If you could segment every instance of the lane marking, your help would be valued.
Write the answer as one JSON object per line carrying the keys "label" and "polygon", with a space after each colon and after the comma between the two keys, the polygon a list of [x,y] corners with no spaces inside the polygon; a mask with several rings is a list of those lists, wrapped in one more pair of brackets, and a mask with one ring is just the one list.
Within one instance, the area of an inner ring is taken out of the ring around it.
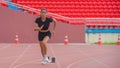
{"label": "lane marking", "polygon": [[53,55],[56,59],[56,63],[58,67],[59,68],[61,68],[59,61],[57,60],[57,56],[56,56],[54,51],[52,47],[53,46],[49,46],[50,49]]}
{"label": "lane marking", "polygon": [[19,57],[17,56],[10,56],[8,57],[0,57],[0,59],[8,59],[16,57]]}
{"label": "lane marking", "polygon": [[[99,61],[93,57],[91,57],[86,53],[82,51],[79,53],[81,53],[87,57],[89,58],[83,60],[85,60],[90,59],[100,64],[101,64],[107,68],[108,68],[110,67],[106,64],[100,61]],[[68,65],[66,68],[69,68],[74,65],[80,62],[82,60],[77,60],[79,61],[76,61]]]}
{"label": "lane marking", "polygon": [[10,44],[5,45],[7,46],[1,47],[0,45],[0,50],[2,50],[6,48],[10,47]]}
{"label": "lane marking", "polygon": [[[34,63],[39,60],[43,60],[41,59],[35,59],[37,60],[33,60],[22,63],[14,66],[13,68],[17,68],[30,63]],[[40,61],[39,63],[41,64]]]}
{"label": "lane marking", "polygon": [[10,63],[12,64],[8,67],[10,68],[14,67],[12,66],[15,65],[15,63],[17,63],[23,56],[28,50],[31,46],[29,46],[31,45],[27,46],[24,50],[13,63]]}

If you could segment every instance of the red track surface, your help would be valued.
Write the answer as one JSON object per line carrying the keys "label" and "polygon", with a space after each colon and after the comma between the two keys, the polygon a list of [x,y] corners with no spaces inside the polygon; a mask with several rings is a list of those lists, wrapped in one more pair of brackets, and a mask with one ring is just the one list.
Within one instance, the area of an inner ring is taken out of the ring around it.
{"label": "red track surface", "polygon": [[41,65],[42,56],[41,56],[40,52],[40,48],[38,44],[21,44],[17,45],[13,44],[0,44],[0,68],[120,68],[120,47],[118,46],[103,46],[91,45],[73,44],[65,46],[62,44],[48,44],[48,55],[56,57],[56,63],[48,63],[45,65]]}

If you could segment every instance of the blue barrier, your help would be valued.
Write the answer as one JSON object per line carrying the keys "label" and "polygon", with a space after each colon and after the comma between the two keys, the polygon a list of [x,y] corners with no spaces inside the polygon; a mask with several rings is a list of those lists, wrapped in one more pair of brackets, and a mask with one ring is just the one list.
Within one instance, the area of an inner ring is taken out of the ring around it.
{"label": "blue barrier", "polygon": [[22,12],[23,11],[25,11],[21,8],[17,8],[19,7],[13,4],[11,3],[13,2],[8,2],[8,8],[15,10],[18,10]]}
{"label": "blue barrier", "polygon": [[14,5],[10,2],[8,4],[8,8],[16,10],[18,10],[18,7]]}
{"label": "blue barrier", "polygon": [[120,33],[120,29],[86,29],[86,33]]}

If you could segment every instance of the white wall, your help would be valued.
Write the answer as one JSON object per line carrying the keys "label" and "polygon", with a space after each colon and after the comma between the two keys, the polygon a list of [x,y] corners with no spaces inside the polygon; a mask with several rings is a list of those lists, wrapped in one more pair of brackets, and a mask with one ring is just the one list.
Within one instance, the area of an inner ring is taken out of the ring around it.
{"label": "white wall", "polygon": [[[100,33],[101,34],[101,38],[103,43],[105,42],[109,43],[110,42],[117,42],[118,38],[118,33]],[[98,42],[99,33],[89,33],[88,35],[86,32],[86,43],[93,43]]]}

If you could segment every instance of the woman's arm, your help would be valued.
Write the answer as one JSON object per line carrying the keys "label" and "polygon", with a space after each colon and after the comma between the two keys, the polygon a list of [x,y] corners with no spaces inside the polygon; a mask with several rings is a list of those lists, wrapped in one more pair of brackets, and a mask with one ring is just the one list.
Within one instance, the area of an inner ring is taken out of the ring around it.
{"label": "woman's arm", "polygon": [[34,31],[40,31],[42,29],[44,25],[43,24],[40,28],[36,22],[35,24]]}
{"label": "woman's arm", "polygon": [[53,24],[54,22],[53,29],[53,35],[55,35],[55,30],[57,21],[55,20],[57,19],[53,19]]}
{"label": "woman's arm", "polygon": [[57,21],[55,20],[57,19],[53,19],[53,23],[54,23],[53,27],[53,31],[55,31]]}

